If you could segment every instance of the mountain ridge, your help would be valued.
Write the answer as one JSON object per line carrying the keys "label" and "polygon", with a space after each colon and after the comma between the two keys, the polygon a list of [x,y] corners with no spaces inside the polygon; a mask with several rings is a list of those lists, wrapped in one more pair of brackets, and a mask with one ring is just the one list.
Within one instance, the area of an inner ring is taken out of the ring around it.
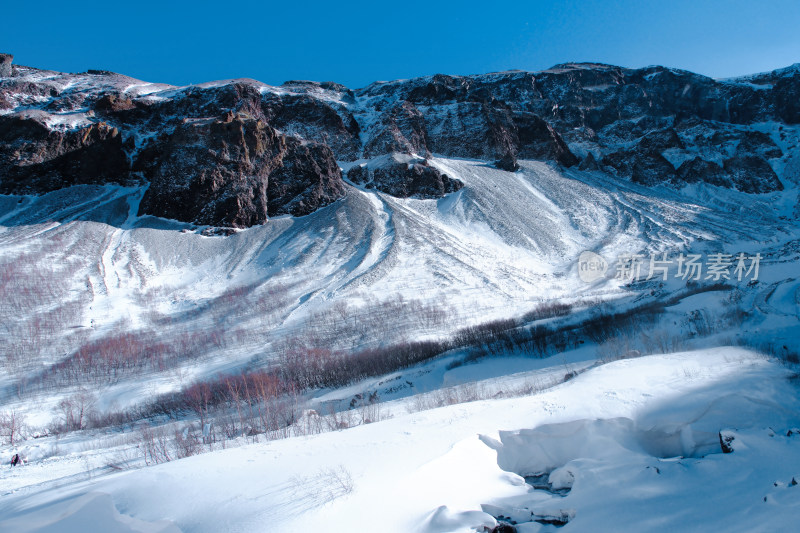
{"label": "mountain ridge", "polygon": [[[370,84],[356,91],[338,83],[294,80],[275,87],[250,79],[221,80],[182,87],[150,83],[100,69],[74,75],[16,66],[0,82],[0,194],[40,194],[72,185],[114,183],[147,186],[139,213],[212,226],[249,227],[283,214],[306,215],[337,200],[345,193],[340,162],[358,162],[351,180],[396,196],[439,197],[460,187],[455,181],[425,163],[433,154],[494,162],[501,170],[514,171],[519,159],[545,161],[558,166],[597,170],[643,185],[680,187],[697,181],[754,194],[778,191],[784,187],[777,172],[786,158],[773,137],[800,120],[800,70],[794,67],[720,81],[690,72],[658,66],[632,69],[594,63],[563,63],[539,72],[513,71],[466,76],[435,75]],[[354,174],[393,154],[418,158],[426,166],[394,170],[389,178],[370,179]],[[778,131],[765,134],[763,124],[774,124]]]}

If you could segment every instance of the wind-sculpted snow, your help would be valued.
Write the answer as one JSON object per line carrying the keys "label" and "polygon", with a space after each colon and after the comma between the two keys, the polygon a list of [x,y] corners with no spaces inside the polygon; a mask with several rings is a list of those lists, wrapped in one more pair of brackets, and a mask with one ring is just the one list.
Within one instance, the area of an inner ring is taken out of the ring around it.
{"label": "wind-sculpted snow", "polygon": [[[794,485],[790,473],[797,467],[798,452],[791,428],[798,416],[796,393],[788,390],[786,395],[775,395],[770,385],[745,386],[746,376],[761,373],[757,365],[751,365],[739,375],[693,387],[684,395],[664,398],[636,411],[633,417],[604,417],[543,424],[535,428],[499,432],[499,439],[482,435],[481,439],[497,453],[497,464],[502,470],[520,475],[532,489],[529,493],[494,499],[481,506],[483,511],[526,532],[525,524],[568,524],[578,530],[588,527],[607,531],[632,524],[648,528],[669,528],[666,524],[686,520],[685,516],[661,513],[660,508],[667,500],[673,505],[684,499],[693,505],[680,505],[683,514],[697,514],[688,529],[705,529],[699,525],[705,521],[731,524],[731,528],[745,530],[780,522],[797,506],[795,495],[781,491]],[[758,485],[753,478],[762,476],[768,496],[747,495]],[[621,381],[630,370],[613,366],[599,370],[594,378],[613,370]],[[758,519],[753,516],[764,502],[779,502]],[[609,397],[626,397],[628,389],[624,386],[606,391]],[[710,498],[715,508],[701,509],[696,498]],[[737,478],[747,475],[747,483],[737,483]],[[698,378],[685,371],[687,379]]]}
{"label": "wind-sculpted snow", "polygon": [[[83,458],[76,453],[2,472],[5,487],[15,492],[1,494],[0,525],[34,532],[39,524],[51,522],[65,532],[69,524],[99,524],[114,532],[127,522],[138,530],[216,532],[278,530],[350,532],[355,524],[368,524],[386,532],[457,532],[514,521],[518,531],[552,531],[563,523],[563,531],[677,530],[694,531],[722,528],[733,531],[790,529],[796,517],[800,456],[800,408],[789,370],[752,352],[731,347],[623,360],[590,369],[568,382],[534,394],[511,398],[495,397],[418,412],[409,409],[415,399],[386,403],[388,418],[354,428],[268,442],[250,443],[152,467],[113,471],[105,465],[135,446],[119,444]],[[722,453],[718,432],[732,438],[733,453]],[[61,447],[75,450],[87,441],[62,439]],[[486,371],[501,362],[483,361]],[[491,386],[511,385],[491,379]],[[516,379],[534,377],[524,371]]]}

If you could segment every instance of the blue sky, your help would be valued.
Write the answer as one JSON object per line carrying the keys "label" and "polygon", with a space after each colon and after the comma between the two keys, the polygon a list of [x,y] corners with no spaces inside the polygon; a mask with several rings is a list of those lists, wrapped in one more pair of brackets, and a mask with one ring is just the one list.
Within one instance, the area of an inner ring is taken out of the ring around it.
{"label": "blue sky", "polygon": [[289,79],[334,80],[356,89],[376,80],[405,78],[436,73],[467,74],[512,69],[537,70],[568,61],[595,61],[633,67],[657,64],[690,70],[719,78],[768,70],[800,62],[800,2],[788,0],[762,1],[583,1],[471,2],[397,1],[344,3],[288,0],[279,2],[241,0],[226,2],[139,1],[127,2],[61,2],[6,2],[0,22],[0,52],[14,53],[16,63],[71,72],[92,68],[113,70],[146,80],[182,84],[236,77],[250,77],[275,85]]}

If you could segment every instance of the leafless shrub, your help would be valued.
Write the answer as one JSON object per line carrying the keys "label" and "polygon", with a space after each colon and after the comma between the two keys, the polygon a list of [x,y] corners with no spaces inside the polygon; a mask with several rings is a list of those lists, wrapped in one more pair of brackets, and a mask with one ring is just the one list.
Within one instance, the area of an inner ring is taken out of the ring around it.
{"label": "leafless shrub", "polygon": [[187,426],[182,429],[175,431],[172,446],[175,458],[179,459],[199,454],[202,450],[202,438],[199,438],[191,426]]}
{"label": "leafless shrub", "polygon": [[793,366],[800,365],[800,356],[796,342],[793,344],[789,341],[772,341],[764,339],[757,340],[746,337],[735,340],[740,345],[749,348],[789,365]]}
{"label": "leafless shrub", "polygon": [[117,471],[129,469],[136,461],[140,459],[139,455],[137,453],[137,448],[129,446],[128,446],[116,451],[109,461],[106,462],[106,466]]}
{"label": "leafless shrub", "polygon": [[295,476],[290,479],[293,500],[296,505],[312,507],[320,504],[329,502],[353,492],[355,484],[349,471],[343,465],[333,468],[325,468],[310,476]]}
{"label": "leafless shrub", "polygon": [[82,346],[68,357],[42,371],[38,376],[31,378],[27,381],[27,388],[36,390],[61,385],[78,385],[113,383],[126,376],[136,375],[149,371],[159,372],[174,368],[187,359],[196,359],[202,355],[223,347],[225,343],[224,334],[220,329],[185,333],[164,337],[153,331],[127,332],[110,335]]}
{"label": "leafless shrub", "polygon": [[451,387],[443,388],[426,393],[421,393],[412,397],[410,402],[407,406],[407,410],[411,413],[434,409],[458,404],[491,399],[523,397],[533,395],[555,386],[575,376],[578,372],[572,372],[569,378],[567,374],[533,378],[497,390],[479,382],[471,382]]}
{"label": "leafless shrub", "polygon": [[25,421],[26,417],[21,413],[12,410],[8,411],[0,412],[0,436],[4,437],[5,442],[12,446],[24,438],[23,436],[27,428]]}
{"label": "leafless shrub", "polygon": [[341,300],[313,314],[304,326],[303,334],[307,337],[316,339],[332,350],[346,349],[354,345],[374,347],[387,342],[397,342],[407,337],[409,333],[433,330],[447,323],[448,317],[452,314],[451,310],[439,304],[415,299],[410,300],[399,295],[391,298],[380,300],[365,294],[358,305]]}
{"label": "leafless shrub", "polygon": [[149,423],[144,423],[139,427],[140,443],[140,447],[144,460],[147,465],[164,463],[173,460],[169,433],[167,429],[163,427],[152,427]]}
{"label": "leafless shrub", "polygon": [[368,377],[382,374],[411,366],[439,355],[449,347],[445,344],[431,341],[426,342],[402,343],[384,347],[363,350],[353,353],[342,351],[334,351],[328,348],[306,344],[300,339],[294,339],[279,353],[279,358],[282,378],[287,382],[296,384],[299,390],[304,390],[314,388],[342,386]]}
{"label": "leafless shrub", "polygon": [[333,498],[352,493],[355,485],[350,472],[342,465],[337,466],[339,467],[326,469],[323,471],[323,475],[328,481],[333,497]]}
{"label": "leafless shrub", "polygon": [[88,391],[82,390],[77,393],[60,401],[57,406],[57,410],[59,414],[59,421],[53,429],[53,433],[60,433],[84,429],[95,411],[96,398]]}
{"label": "leafless shrub", "polygon": [[7,371],[13,374],[35,367],[44,356],[59,352],[68,346],[77,332],[71,328],[81,320],[82,299],[89,295],[71,292],[80,260],[77,256],[63,255],[72,246],[60,232],[53,232],[38,240],[35,250],[18,253],[7,253],[0,257],[0,337],[0,364]]}
{"label": "leafless shrub", "polygon": [[414,396],[408,407],[409,412],[417,412],[464,403],[477,401],[491,397],[491,395],[483,385],[475,382],[472,382],[450,387],[442,388],[426,393],[421,393]]}
{"label": "leafless shrub", "polygon": [[568,315],[572,312],[573,308],[571,304],[555,301],[542,304],[535,309],[523,315],[522,322],[529,322]]}

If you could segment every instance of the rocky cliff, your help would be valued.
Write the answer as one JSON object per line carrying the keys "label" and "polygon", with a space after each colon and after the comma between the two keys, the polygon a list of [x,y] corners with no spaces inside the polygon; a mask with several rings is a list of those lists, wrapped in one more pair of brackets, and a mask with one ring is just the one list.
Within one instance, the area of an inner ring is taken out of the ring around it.
{"label": "rocky cliff", "polygon": [[800,123],[800,66],[731,80],[716,80],[684,71],[659,67],[632,69],[596,64],[563,64],[538,73],[516,71],[473,76],[434,76],[374,84],[356,91],[332,82],[291,81],[275,88],[247,78],[182,87],[143,82],[107,71],[68,74],[12,65],[13,56],[0,53],[0,194],[36,194],[74,185],[112,183],[148,185],[139,212],[201,224],[247,228],[281,214],[304,216],[345,195],[340,164],[346,168],[350,182],[401,197],[435,198],[459,189],[460,184],[427,161],[433,155],[480,159],[512,172],[520,159],[535,159],[587,171],[601,171],[649,186],[680,187],[697,181],[756,194],[783,189],[777,172],[786,156],[774,141],[784,127]]}

